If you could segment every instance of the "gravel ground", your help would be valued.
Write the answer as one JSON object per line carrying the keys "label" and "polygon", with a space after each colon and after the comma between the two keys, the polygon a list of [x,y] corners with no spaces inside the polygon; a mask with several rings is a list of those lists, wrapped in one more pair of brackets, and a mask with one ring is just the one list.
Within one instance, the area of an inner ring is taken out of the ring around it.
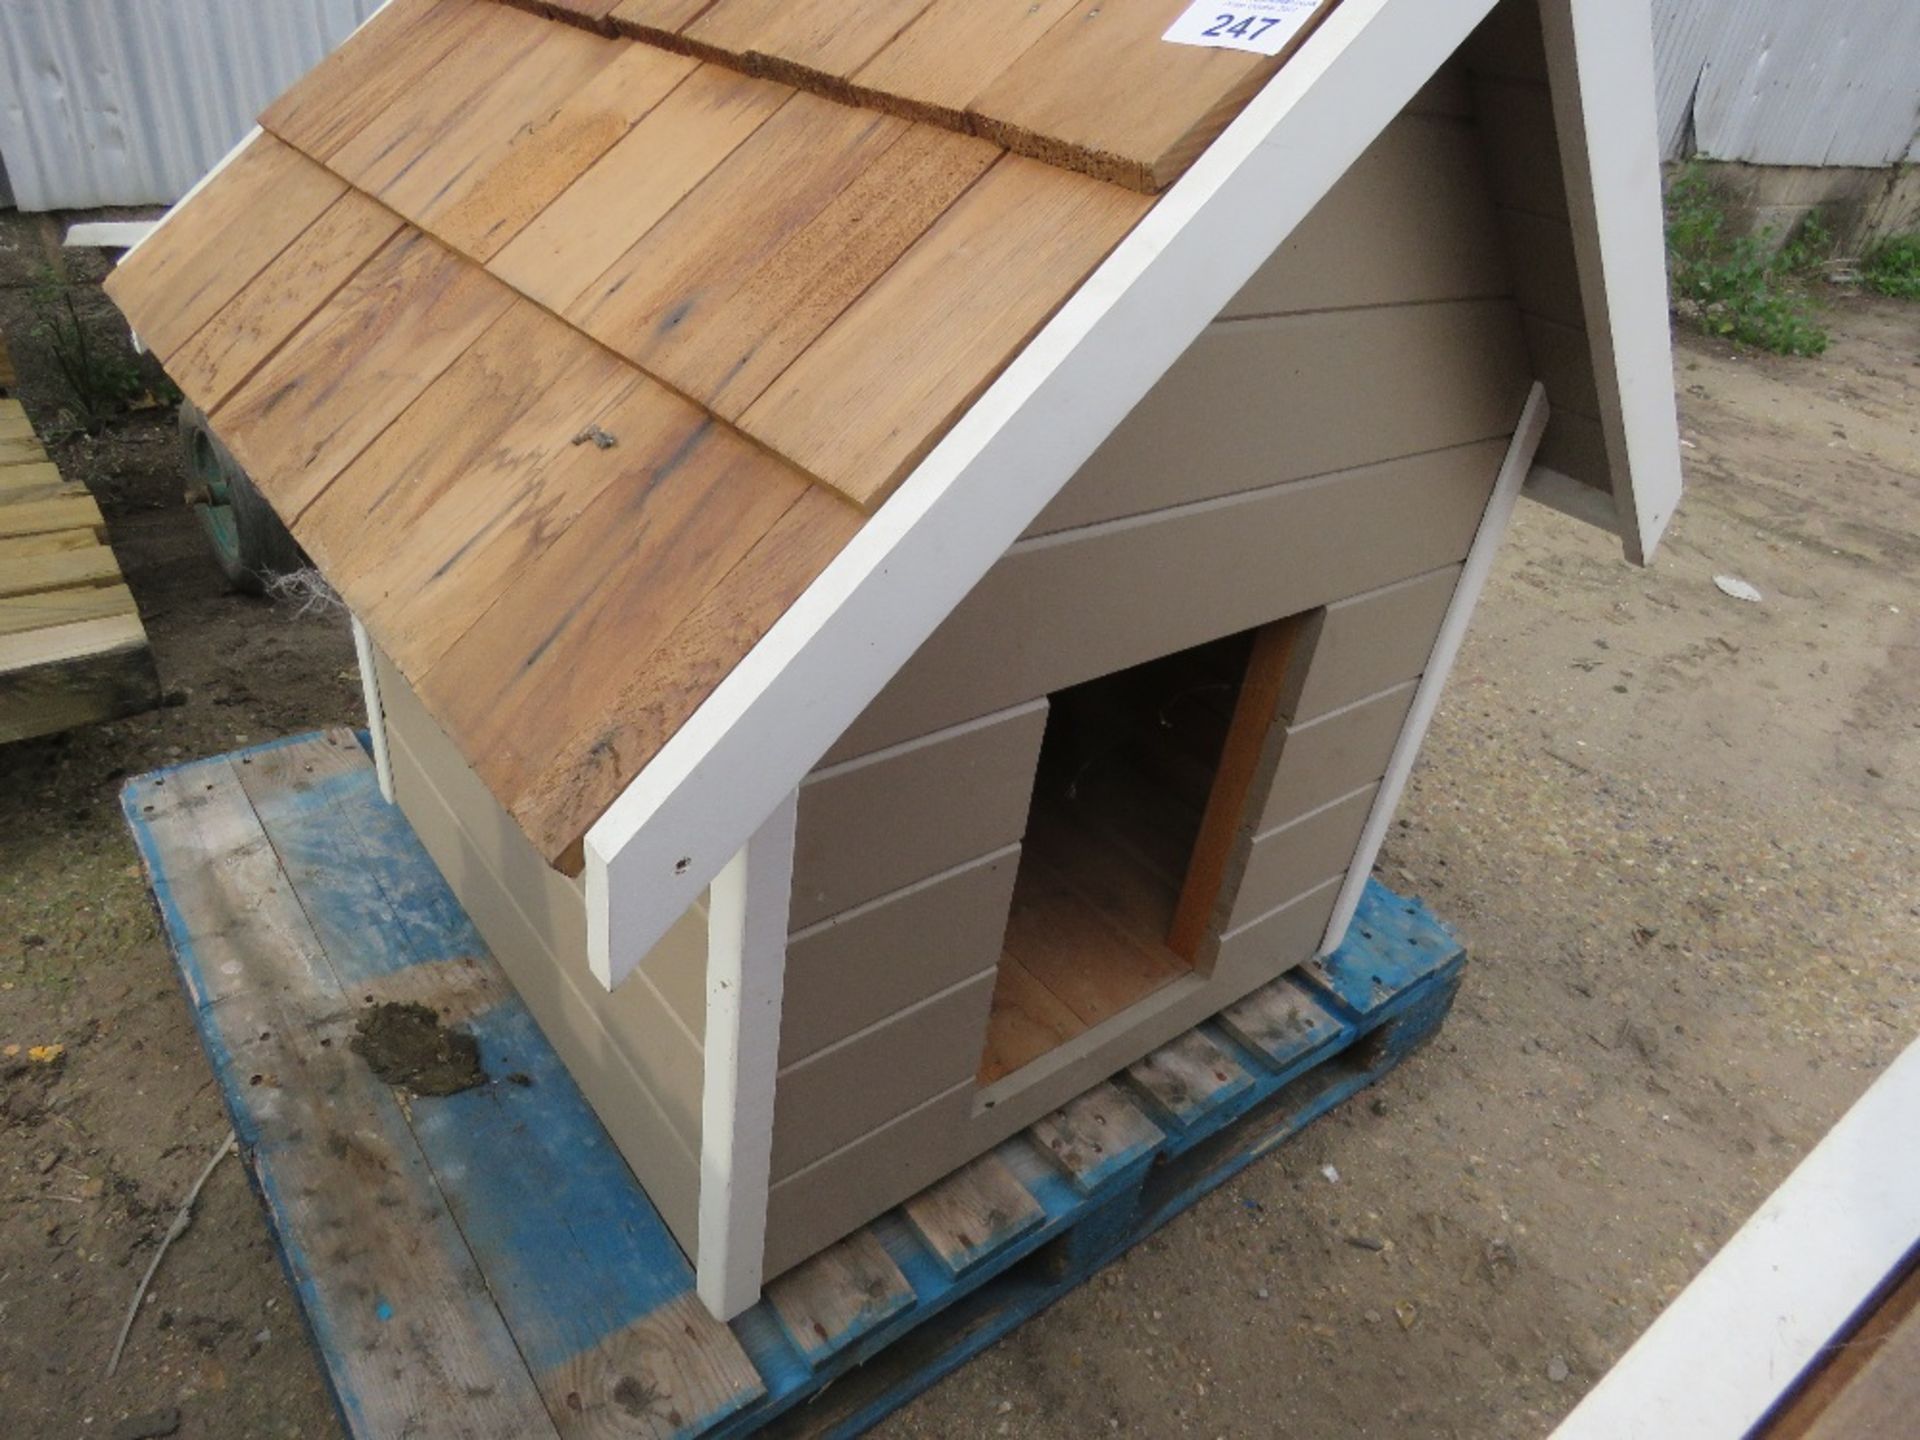
{"label": "gravel ground", "polygon": [[[1686,337],[1678,352],[1689,496],[1654,567],[1631,569],[1608,539],[1532,505],[1522,508],[1381,865],[1388,882],[1426,897],[1464,934],[1473,956],[1458,1008],[1436,1044],[881,1427],[886,1436],[1541,1437],[1920,1027],[1914,851],[1920,811],[1920,308],[1833,294],[1834,349],[1817,362],[1744,356]],[[171,1251],[116,1379],[100,1375],[127,1300],[182,1194],[226,1127],[113,798],[122,778],[145,768],[356,717],[358,694],[341,617],[226,595],[179,500],[170,424],[151,411],[53,447],[62,466],[96,486],[176,703],[149,715],[0,750],[0,1046],[64,1045],[56,1064],[0,1063],[0,1427],[8,1436],[107,1436],[127,1415],[178,1408],[183,1437],[328,1436],[339,1433],[259,1212],[236,1165],[215,1172],[194,1225]],[[0,327],[15,339],[31,410],[52,426],[60,400],[39,375],[26,282],[45,257],[31,224],[0,216]],[[1715,589],[1718,574],[1746,579],[1764,598],[1747,604]]]}

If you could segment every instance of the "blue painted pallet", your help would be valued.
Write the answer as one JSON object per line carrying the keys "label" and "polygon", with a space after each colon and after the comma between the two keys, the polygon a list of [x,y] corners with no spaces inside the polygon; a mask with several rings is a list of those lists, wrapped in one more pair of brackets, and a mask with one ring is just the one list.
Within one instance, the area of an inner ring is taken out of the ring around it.
{"label": "blue painted pallet", "polygon": [[[854,1436],[1070,1289],[1194,1201],[1396,1064],[1440,1026],[1464,963],[1460,946],[1424,906],[1370,883],[1349,941],[1334,955],[1270,984],[774,1283],[765,1300],[728,1327],[711,1320],[694,1296],[692,1269],[398,811],[380,800],[371,767],[351,731],[330,731],[173,768],[127,782],[122,803],[156,895],[187,996],[346,1425],[354,1436]],[[375,1080],[349,1046],[358,1008],[383,999],[419,1000],[473,1030],[491,1082],[451,1098],[402,1097]]]}

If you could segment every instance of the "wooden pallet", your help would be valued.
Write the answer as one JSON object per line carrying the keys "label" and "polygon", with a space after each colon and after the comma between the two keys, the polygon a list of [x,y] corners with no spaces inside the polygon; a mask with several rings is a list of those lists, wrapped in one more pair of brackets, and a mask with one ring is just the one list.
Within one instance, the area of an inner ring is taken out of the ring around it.
{"label": "wooden pallet", "polygon": [[[1424,906],[1371,885],[1351,939],[1337,954],[1271,984],[774,1282],[761,1303],[728,1327],[711,1319],[694,1296],[692,1270],[397,809],[384,803],[358,738],[337,729],[173,768],[129,781],[122,797],[194,1015],[348,1431],[355,1436],[852,1436],[999,1338],[1206,1193],[1379,1076],[1434,1033],[1452,1004],[1464,956]],[[490,1083],[449,1098],[402,1097],[377,1080],[347,1045],[359,1006],[388,998],[424,1001],[476,1034]]]}
{"label": "wooden pallet", "polygon": [[158,704],[160,688],[146,632],[106,537],[103,516],[83,484],[65,481],[48,457],[18,400],[0,398],[0,743],[56,732],[73,726],[134,713]]}

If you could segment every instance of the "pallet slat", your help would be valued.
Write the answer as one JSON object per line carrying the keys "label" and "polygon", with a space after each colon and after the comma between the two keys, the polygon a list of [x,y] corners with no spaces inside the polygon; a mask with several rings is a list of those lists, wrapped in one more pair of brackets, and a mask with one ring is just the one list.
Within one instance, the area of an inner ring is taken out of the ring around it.
{"label": "pallet slat", "polygon": [[1190,1125],[1203,1113],[1236,1100],[1255,1083],[1240,1062],[1196,1027],[1128,1068],[1128,1078],[1164,1115],[1179,1125]]}
{"label": "pallet slat", "polygon": [[446,1210],[395,1099],[348,1048],[350,1008],[232,764],[223,759],[130,786],[124,802],[172,928],[197,939],[182,963],[209,1050],[316,1337],[333,1361],[335,1387],[353,1398],[342,1410],[366,1436],[530,1436],[555,1434],[498,1311],[480,1301],[485,1284]]}
{"label": "pallet slat", "polygon": [[812,1368],[914,1304],[915,1291],[871,1230],[863,1228],[770,1283],[766,1296],[789,1339]]}
{"label": "pallet slat", "polygon": [[1219,1024],[1231,1037],[1277,1069],[1285,1069],[1317,1051],[1343,1033],[1346,1027],[1298,983],[1285,976],[1264,986],[1219,1015]]}
{"label": "pallet slat", "polygon": [[[1460,948],[1423,910],[1370,883],[1359,914],[1380,947],[1343,949],[1326,963],[1331,983],[1350,990],[1378,973],[1406,983],[1364,1017],[1308,976],[1249,998],[1238,1032],[1256,1036],[1262,1016],[1295,1048],[1302,1002],[1328,1018],[1331,1038],[1282,1069],[1213,1021],[1138,1064],[1122,1086],[1108,1082],[782,1277],[730,1328],[713,1321],[695,1297],[692,1270],[398,812],[380,799],[370,764],[350,731],[261,747],[130,781],[122,800],[155,888],[203,1038],[257,1168],[273,1231],[295,1272],[324,1363],[357,1435],[852,1436],[918,1393],[1403,1058],[1435,1032],[1459,983]],[[358,1003],[413,999],[472,1029],[491,1082],[457,1096],[394,1101],[344,1044]],[[397,1364],[391,1324],[362,1349],[369,1303],[395,1304],[435,1344],[444,1307],[457,1334],[508,1335],[514,1354],[485,1396],[416,1355]],[[363,1258],[357,1235],[396,1210],[408,1217],[405,1287],[391,1280],[385,1251]],[[520,1410],[491,1429],[472,1414],[508,1394]],[[1135,1106],[1136,1095],[1169,1118],[1166,1134]],[[393,1208],[367,1202],[384,1194],[423,1183]],[[357,1236],[344,1256],[333,1250],[341,1227]]]}
{"label": "pallet slat", "polygon": [[105,546],[95,545],[85,549],[59,550],[47,553],[0,560],[0,599],[83,588],[116,586],[122,575],[112,551]]}
{"label": "pallet slat", "polygon": [[1046,1212],[996,1154],[990,1153],[967,1164],[906,1202],[901,1208],[928,1246],[952,1274],[958,1275],[1044,1220]]}
{"label": "pallet slat", "polygon": [[1029,1136],[1062,1168],[1082,1195],[1094,1192],[1156,1149],[1165,1139],[1164,1133],[1112,1084],[1102,1083],[1029,1128]]}

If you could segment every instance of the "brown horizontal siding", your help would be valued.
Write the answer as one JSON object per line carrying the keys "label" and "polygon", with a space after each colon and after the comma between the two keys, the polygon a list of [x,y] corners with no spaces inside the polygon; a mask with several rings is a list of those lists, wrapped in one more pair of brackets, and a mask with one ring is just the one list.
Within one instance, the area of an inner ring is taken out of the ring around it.
{"label": "brown horizontal siding", "polygon": [[1016,842],[1024,831],[1034,766],[1045,724],[1046,705],[1021,695],[1011,702],[1016,708],[813,774],[799,790],[791,927],[796,930]]}
{"label": "brown horizontal siding", "polygon": [[903,735],[923,734],[962,715],[990,710],[1461,561],[1470,545],[1507,443],[1503,437],[1016,545],[900,673],[838,747],[855,754]]}
{"label": "brown horizontal siding", "polygon": [[1019,851],[1009,848],[810,927],[790,940],[781,1022],[780,1062],[786,1067],[994,965],[1001,953]]}
{"label": "brown horizontal siding", "polygon": [[1312,663],[1299,669],[1296,684],[1281,696],[1280,713],[1301,724],[1365,698],[1423,672],[1458,583],[1461,567],[1454,564],[1331,604],[1322,613],[1315,636]]}
{"label": "brown horizontal siding", "polygon": [[1352,860],[1379,787],[1375,780],[1344,796],[1254,838],[1225,929],[1227,933],[1269,913],[1328,880],[1344,874]]}
{"label": "brown horizontal siding", "polygon": [[1308,722],[1290,727],[1283,741],[1280,759],[1256,834],[1261,833],[1330,802],[1383,775],[1413,701],[1417,681],[1410,680],[1370,698]]}
{"label": "brown horizontal siding", "polygon": [[778,1180],[972,1077],[980,1064],[995,977],[992,968],[780,1072],[777,1083],[771,1174]]}
{"label": "brown horizontal siding", "polygon": [[1205,333],[1106,441],[1031,528],[1031,535],[1048,534],[1511,434],[1531,379],[1518,313],[1510,300],[1492,299],[1256,318],[1219,324]]}

